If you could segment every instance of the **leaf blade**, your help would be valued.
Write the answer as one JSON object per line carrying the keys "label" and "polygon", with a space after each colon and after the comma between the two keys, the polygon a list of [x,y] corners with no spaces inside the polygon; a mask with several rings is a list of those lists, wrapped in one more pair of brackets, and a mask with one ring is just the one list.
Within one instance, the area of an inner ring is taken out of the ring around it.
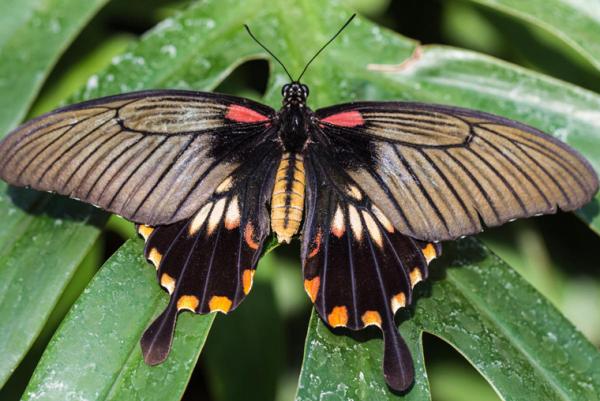
{"label": "leaf blade", "polygon": [[2,136],[22,119],[51,69],[61,54],[92,16],[105,4],[108,0],[96,0],[81,2],[74,0],[53,0],[49,1],[29,0],[3,7],[3,27],[0,31],[0,59],[4,60],[0,65],[0,77],[11,77],[0,81],[0,135]]}
{"label": "leaf blade", "polygon": [[600,9],[594,4],[577,1],[561,0],[542,1],[536,0],[531,1],[505,0],[466,0],[471,2],[483,5],[540,27],[554,34],[582,55],[598,69],[600,69]]}
{"label": "leaf blade", "polygon": [[[81,297],[76,302],[50,343],[25,392],[23,400],[62,400],[79,399],[115,400],[144,398],[157,400],[180,399],[213,320],[213,315],[191,318],[185,314],[180,317],[173,346],[172,354],[165,363],[155,367],[148,366],[143,361],[138,341],[149,319],[161,312],[167,304],[167,295],[157,286],[155,273],[142,255],[142,240],[130,240],[108,260]],[[173,374],[173,371],[187,374]]]}

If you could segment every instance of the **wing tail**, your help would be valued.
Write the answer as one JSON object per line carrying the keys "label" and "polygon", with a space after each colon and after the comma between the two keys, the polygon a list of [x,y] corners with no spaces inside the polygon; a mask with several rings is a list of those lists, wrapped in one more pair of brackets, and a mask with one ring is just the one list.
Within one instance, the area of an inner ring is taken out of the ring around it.
{"label": "wing tail", "polygon": [[140,343],[144,360],[148,365],[156,365],[161,363],[169,356],[178,312],[174,300],[171,300],[168,306],[153,322],[145,331],[142,336]]}

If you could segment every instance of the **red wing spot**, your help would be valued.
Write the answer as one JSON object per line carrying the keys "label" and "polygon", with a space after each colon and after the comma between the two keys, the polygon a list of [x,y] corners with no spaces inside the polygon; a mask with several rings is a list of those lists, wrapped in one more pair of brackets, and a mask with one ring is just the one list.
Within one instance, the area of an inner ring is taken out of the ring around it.
{"label": "red wing spot", "polygon": [[313,248],[308,255],[309,259],[315,256],[319,253],[321,246],[321,240],[322,234],[320,228],[316,235],[313,244]]}
{"label": "red wing spot", "polygon": [[242,123],[253,123],[269,121],[269,118],[249,108],[234,104],[234,105],[229,106],[228,110],[224,118],[237,122]]}
{"label": "red wing spot", "polygon": [[364,123],[364,120],[360,112],[356,111],[350,111],[348,112],[344,112],[331,115],[321,120],[322,121],[334,125],[346,127],[353,127],[365,124]]}

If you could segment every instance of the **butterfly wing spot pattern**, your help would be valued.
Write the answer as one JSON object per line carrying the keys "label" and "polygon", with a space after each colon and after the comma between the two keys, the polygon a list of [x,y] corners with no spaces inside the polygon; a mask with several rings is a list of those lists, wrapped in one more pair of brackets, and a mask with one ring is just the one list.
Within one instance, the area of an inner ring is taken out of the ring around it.
{"label": "butterfly wing spot pattern", "polygon": [[[414,381],[412,359],[407,356],[408,348],[398,333],[394,321],[394,314],[411,303],[414,286],[428,276],[427,265],[441,254],[441,245],[418,241],[403,235],[393,228],[380,210],[363,208],[359,213],[356,205],[343,206],[338,202],[331,209],[333,216],[329,218],[325,212],[320,220],[318,215],[313,222],[307,221],[307,230],[314,230],[313,239],[305,241],[304,288],[323,320],[331,327],[343,327],[358,331],[369,326],[377,326],[384,333],[384,374],[388,383],[397,389],[406,389]],[[339,283],[350,283],[351,290]],[[330,232],[329,236],[323,239],[323,232]],[[330,190],[331,186],[323,186],[323,190]],[[353,199],[363,199],[357,196]],[[326,210],[323,204],[321,210]]]}
{"label": "butterfly wing spot pattern", "polygon": [[215,190],[206,203],[194,214],[187,219],[173,224],[156,226],[138,225],[136,230],[145,240],[145,256],[157,269],[157,278],[160,284],[170,295],[170,301],[164,312],[155,319],[142,336],[141,345],[145,361],[150,364],[160,364],[168,355],[178,312],[187,311],[203,314],[213,312],[227,313],[235,309],[250,291],[253,283],[254,274],[262,246],[268,231],[266,208],[262,207],[268,198],[274,175],[275,161],[267,157],[267,164],[252,159],[249,166],[237,168],[234,176],[228,175],[215,185]]}
{"label": "butterfly wing spot pattern", "polygon": [[[240,214],[237,196],[223,197],[215,202],[209,202],[190,220],[181,224],[153,228],[143,225],[137,226],[137,231],[146,241],[146,258],[156,266],[160,285],[171,295],[171,300],[167,308],[144,333],[142,344],[145,359],[148,363],[155,364],[162,362],[169,353],[177,313],[186,310],[196,313],[220,312],[227,313],[237,306],[250,291],[253,280],[255,265],[252,260],[257,258],[258,244],[260,240],[254,237],[254,227],[249,221],[243,231],[240,227]],[[208,240],[229,243],[232,239],[242,249],[229,257],[229,273],[213,269],[212,265],[216,257],[224,259],[227,255],[217,255],[215,251],[208,257],[192,257],[201,253],[197,243]],[[187,256],[184,260],[177,251],[183,242]],[[236,267],[237,256],[241,257]]]}

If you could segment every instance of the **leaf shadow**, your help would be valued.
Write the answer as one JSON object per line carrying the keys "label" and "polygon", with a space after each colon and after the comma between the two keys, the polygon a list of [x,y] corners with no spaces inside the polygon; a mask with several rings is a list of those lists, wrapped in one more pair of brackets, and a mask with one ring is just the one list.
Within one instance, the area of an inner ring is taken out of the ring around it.
{"label": "leaf shadow", "polygon": [[83,202],[79,201],[60,195],[40,192],[33,189],[9,186],[6,192],[13,204],[27,214],[35,216],[45,216],[57,220],[63,220],[88,224],[101,228],[106,221],[109,215],[104,211]]}
{"label": "leaf shadow", "polygon": [[584,217],[585,220],[589,222],[594,220],[600,216],[600,202],[597,198],[593,198],[592,200],[578,211],[578,215],[579,214]]}

